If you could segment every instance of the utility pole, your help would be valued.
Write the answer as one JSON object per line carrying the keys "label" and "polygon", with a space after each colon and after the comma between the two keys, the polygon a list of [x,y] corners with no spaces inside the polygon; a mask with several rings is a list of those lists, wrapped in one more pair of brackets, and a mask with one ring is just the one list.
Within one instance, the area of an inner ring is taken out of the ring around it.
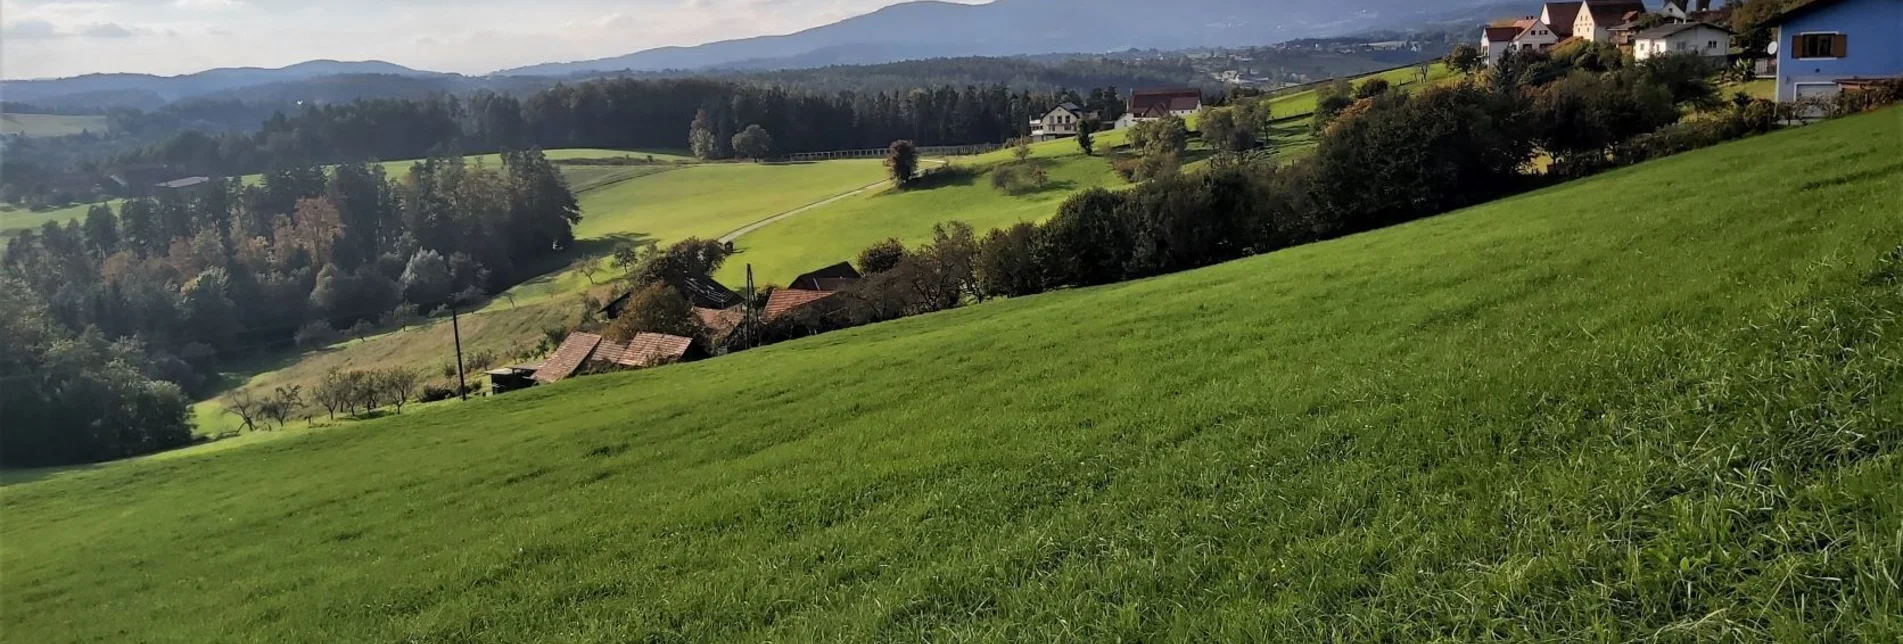
{"label": "utility pole", "polygon": [[451,305],[452,317],[452,326],[455,344],[458,381],[458,393],[462,401],[467,402],[467,393],[466,378],[464,370],[464,364],[460,339],[459,318],[457,308]]}
{"label": "utility pole", "polygon": [[756,328],[756,295],[754,278],[752,266],[749,262],[746,266],[746,291],[743,315],[743,324],[744,330],[743,343],[746,349],[754,348]]}

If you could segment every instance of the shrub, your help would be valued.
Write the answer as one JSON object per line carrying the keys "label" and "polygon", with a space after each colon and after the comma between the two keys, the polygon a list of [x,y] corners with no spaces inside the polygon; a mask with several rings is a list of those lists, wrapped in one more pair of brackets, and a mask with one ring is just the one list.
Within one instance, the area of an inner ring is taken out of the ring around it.
{"label": "shrub", "polygon": [[904,258],[907,252],[903,243],[896,239],[890,238],[863,249],[856,260],[861,272],[868,275],[886,272],[897,266]]}
{"label": "shrub", "polygon": [[991,183],[994,188],[1008,194],[1017,195],[1029,194],[1045,188],[1049,182],[1048,174],[1043,168],[1028,164],[1012,164],[996,168],[991,175]]}
{"label": "shrub", "polygon": [[979,244],[975,270],[979,289],[985,296],[1020,296],[1034,294],[1043,291],[1043,278],[1036,263],[1035,251],[1037,227],[1027,221],[1009,227],[990,231]]}

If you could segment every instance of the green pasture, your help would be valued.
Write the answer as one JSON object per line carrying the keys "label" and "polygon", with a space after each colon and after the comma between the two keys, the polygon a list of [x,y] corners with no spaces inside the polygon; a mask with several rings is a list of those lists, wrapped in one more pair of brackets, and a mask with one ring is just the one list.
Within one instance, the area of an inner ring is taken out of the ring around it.
{"label": "green pasture", "polygon": [[41,138],[74,135],[89,131],[98,134],[104,134],[109,128],[106,116],[94,115],[76,115],[13,113],[0,113],[0,135],[20,135],[31,138]]}
{"label": "green pasture", "polygon": [[199,453],[189,451],[37,476],[0,490],[0,630],[15,641],[657,641],[1289,641],[1893,642],[1903,635],[1903,333],[1903,257],[1903,222],[1895,211],[1903,112],[1892,110],[1706,149],[1411,224],[1166,277],[996,302],[803,340],[706,362],[572,381],[516,394]]}

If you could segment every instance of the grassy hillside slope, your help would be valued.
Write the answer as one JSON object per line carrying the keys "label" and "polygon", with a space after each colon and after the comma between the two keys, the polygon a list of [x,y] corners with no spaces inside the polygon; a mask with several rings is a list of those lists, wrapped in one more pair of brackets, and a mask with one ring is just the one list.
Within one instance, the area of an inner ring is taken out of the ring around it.
{"label": "grassy hillside slope", "polygon": [[10,639],[197,641],[897,641],[1435,641],[1522,640],[1894,641],[1903,631],[1903,428],[1902,266],[1878,263],[1903,237],[1896,210],[1903,113],[1896,110],[1712,148],[1413,224],[1164,278],[1006,301],[808,339],[718,360],[569,383],[200,457],[144,458],[0,489],[0,626]]}
{"label": "grassy hillside slope", "polygon": [[[1306,89],[1270,97],[1273,118],[1280,119],[1311,116],[1318,104],[1320,90],[1326,83]],[[1411,88],[1421,83],[1417,67],[1407,67],[1348,79],[1356,87],[1373,78],[1382,78],[1395,88]],[[1456,73],[1443,63],[1430,64],[1427,84],[1431,85],[1457,77]]]}

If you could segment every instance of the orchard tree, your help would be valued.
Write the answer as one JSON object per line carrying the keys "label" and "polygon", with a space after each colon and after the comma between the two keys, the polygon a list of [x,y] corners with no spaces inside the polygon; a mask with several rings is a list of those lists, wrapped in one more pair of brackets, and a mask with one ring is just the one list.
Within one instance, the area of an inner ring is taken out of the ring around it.
{"label": "orchard tree", "polygon": [[916,145],[910,140],[899,140],[890,144],[885,162],[890,178],[897,187],[904,188],[916,178],[918,169],[919,157]]}
{"label": "orchard tree", "polygon": [[1470,43],[1463,42],[1455,46],[1451,53],[1443,59],[1450,69],[1460,73],[1467,74],[1477,71],[1483,67],[1486,56],[1475,46]]}

